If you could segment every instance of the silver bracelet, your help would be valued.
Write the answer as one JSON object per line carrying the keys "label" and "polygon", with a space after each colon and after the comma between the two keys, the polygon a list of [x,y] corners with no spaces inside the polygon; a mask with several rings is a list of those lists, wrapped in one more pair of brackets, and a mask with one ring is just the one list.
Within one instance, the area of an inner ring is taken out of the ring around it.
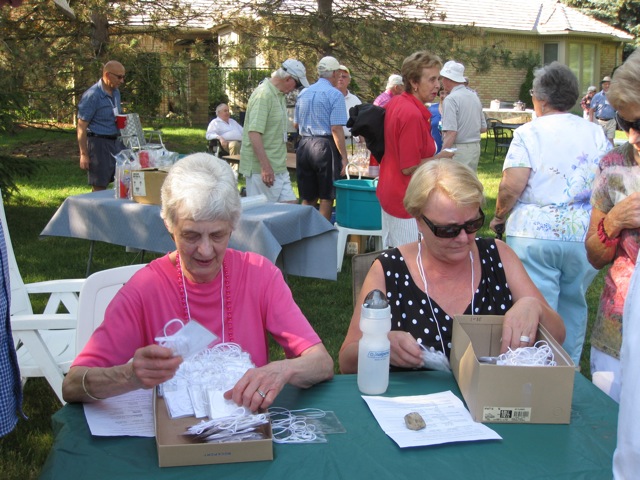
{"label": "silver bracelet", "polygon": [[99,398],[94,396],[89,393],[86,387],[85,383],[85,379],[90,368],[87,368],[84,373],[82,377],[82,387],[85,394],[90,398],[97,401],[103,400],[106,398]]}

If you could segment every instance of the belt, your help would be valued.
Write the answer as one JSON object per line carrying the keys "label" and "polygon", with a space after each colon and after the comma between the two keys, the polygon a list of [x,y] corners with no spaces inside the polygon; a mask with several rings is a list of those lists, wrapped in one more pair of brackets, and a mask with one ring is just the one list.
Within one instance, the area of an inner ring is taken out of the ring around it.
{"label": "belt", "polygon": [[597,117],[598,120],[605,121],[609,121],[613,119],[614,118],[607,118]]}
{"label": "belt", "polygon": [[91,132],[87,132],[87,136],[90,137],[102,138],[104,139],[115,140],[119,138],[119,135],[106,135],[98,134]]}

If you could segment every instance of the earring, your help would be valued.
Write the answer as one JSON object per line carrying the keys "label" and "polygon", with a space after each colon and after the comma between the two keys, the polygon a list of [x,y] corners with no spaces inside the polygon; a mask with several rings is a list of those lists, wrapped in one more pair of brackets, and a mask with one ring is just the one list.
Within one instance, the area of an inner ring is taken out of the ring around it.
{"label": "earring", "polygon": [[423,236],[421,232],[418,232],[418,243],[420,244],[422,241]]}

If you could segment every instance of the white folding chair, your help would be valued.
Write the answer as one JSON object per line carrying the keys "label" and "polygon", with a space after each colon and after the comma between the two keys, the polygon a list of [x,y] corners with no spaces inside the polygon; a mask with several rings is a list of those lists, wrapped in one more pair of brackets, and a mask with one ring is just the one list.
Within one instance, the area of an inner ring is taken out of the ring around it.
{"label": "white folding chair", "polygon": [[[78,294],[84,279],[60,280],[47,281],[28,284],[24,283],[19,271],[12,245],[3,204],[0,194],[0,218],[2,222],[9,263],[11,290],[11,325],[23,386],[29,377],[45,377],[63,404],[61,387],[63,378],[75,356],[75,334],[78,306]],[[50,294],[43,314],[34,314],[29,296],[31,294]],[[67,313],[57,313],[62,305]]]}
{"label": "white folding chair", "polygon": [[78,310],[78,322],[75,347],[77,352],[81,352],[95,329],[103,322],[106,308],[121,287],[130,279],[133,274],[147,264],[136,264],[127,266],[113,268],[94,273],[87,278],[81,289]]}

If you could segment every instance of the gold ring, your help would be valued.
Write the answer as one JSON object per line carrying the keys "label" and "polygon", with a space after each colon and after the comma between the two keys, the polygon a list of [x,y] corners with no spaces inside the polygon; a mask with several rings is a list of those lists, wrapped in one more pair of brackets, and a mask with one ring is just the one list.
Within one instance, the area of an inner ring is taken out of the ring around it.
{"label": "gold ring", "polygon": [[264,399],[266,397],[266,393],[263,392],[259,389],[258,388],[256,392]]}

